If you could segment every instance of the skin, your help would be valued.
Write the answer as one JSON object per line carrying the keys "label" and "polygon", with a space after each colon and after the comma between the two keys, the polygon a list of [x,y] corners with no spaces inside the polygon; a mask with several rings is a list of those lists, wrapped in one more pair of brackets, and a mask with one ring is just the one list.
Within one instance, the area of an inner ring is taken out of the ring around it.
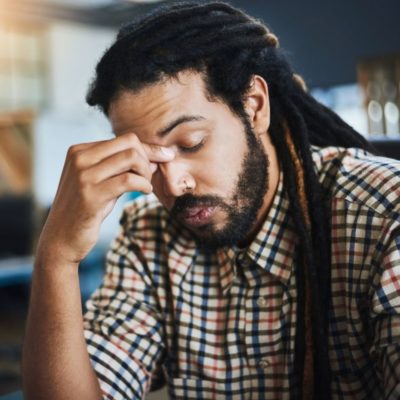
{"label": "skin", "polygon": [[[163,205],[170,211],[173,207],[177,198],[184,195],[186,186],[191,188],[190,193],[195,196],[212,195],[219,197],[230,203],[234,194],[243,159],[248,151],[243,123],[223,102],[209,99],[206,93],[202,76],[193,72],[183,72],[175,79],[171,79],[162,84],[148,87],[137,93],[125,91],[116,98],[110,107],[109,116],[114,131],[117,137],[134,131],[142,143],[167,147],[175,153],[175,160],[160,164],[151,179],[155,194]],[[247,95],[245,106],[253,130],[262,145],[270,163],[268,189],[265,194],[263,203],[257,215],[256,221],[244,243],[251,241],[258,230],[268,210],[278,183],[279,169],[275,150],[266,133],[269,126],[269,113],[268,88],[263,78],[256,76]],[[211,221],[215,230],[222,230],[227,224],[228,215],[224,209],[218,208]],[[171,122],[182,119],[180,123],[166,133],[166,127],[171,127]],[[194,227],[189,227],[198,237],[203,233]],[[193,118],[188,121],[182,121],[183,116]],[[165,132],[161,137],[160,132]]]}
{"label": "skin", "polygon": [[[82,314],[78,271],[79,263],[97,242],[101,223],[110,212],[118,198],[124,193],[130,191],[154,192],[165,207],[170,211],[178,197],[183,195],[188,184],[195,195],[216,195],[230,201],[247,148],[242,122],[221,102],[207,99],[201,75],[185,71],[177,78],[149,86],[138,93],[122,92],[111,105],[109,116],[116,137],[110,140],[76,145],[69,149],[55,199],[40,237],[36,253],[29,310],[23,347],[22,368],[24,394],[26,399],[84,400],[101,399],[99,384],[90,362],[83,333]],[[268,137],[269,117],[268,86],[261,77],[255,76],[244,105],[252,128],[262,145],[269,160],[268,187],[254,225],[245,240],[250,241],[258,231],[269,208],[278,183],[279,167],[275,150]],[[200,119],[180,124],[163,137],[155,134],[183,115],[192,117],[195,113]],[[213,226],[223,229],[227,222],[227,215],[222,209],[213,215]],[[187,153],[181,147],[191,147],[204,140],[202,150]]]}

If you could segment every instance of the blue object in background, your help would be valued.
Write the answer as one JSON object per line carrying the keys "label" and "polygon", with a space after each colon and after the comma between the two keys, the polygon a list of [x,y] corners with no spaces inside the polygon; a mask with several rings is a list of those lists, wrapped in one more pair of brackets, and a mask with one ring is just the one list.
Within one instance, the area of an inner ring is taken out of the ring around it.
{"label": "blue object in background", "polygon": [[80,264],[79,269],[79,276],[82,301],[85,302],[100,284],[104,273],[105,257],[107,249],[101,246],[95,246],[87,256]]}
{"label": "blue object in background", "polygon": [[21,256],[19,257],[0,259],[0,287],[5,287],[17,284],[25,284],[30,282],[32,274],[33,268],[33,256]]}
{"label": "blue object in background", "polygon": [[[105,256],[107,249],[102,246],[95,246],[88,255],[81,263],[79,268],[79,272],[81,292],[83,300],[86,300],[90,295],[100,284],[104,271]],[[0,287],[6,287],[21,284],[28,284],[31,280],[32,276],[34,259],[33,256],[28,256],[24,257],[17,257],[2,259],[0,259]]]}
{"label": "blue object in background", "polygon": [[0,400],[23,400],[23,395],[22,391],[17,391],[19,392],[12,392],[12,393],[0,396]]}
{"label": "blue object in background", "polygon": [[133,200],[142,195],[142,193],[140,192],[129,192],[127,195],[127,199],[128,201]]}

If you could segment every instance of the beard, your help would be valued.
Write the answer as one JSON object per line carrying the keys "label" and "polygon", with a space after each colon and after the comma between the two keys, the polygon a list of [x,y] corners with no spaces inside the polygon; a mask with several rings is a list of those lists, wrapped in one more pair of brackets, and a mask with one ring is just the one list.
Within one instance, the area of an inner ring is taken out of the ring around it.
{"label": "beard", "polygon": [[222,247],[239,245],[245,241],[257,221],[258,213],[262,207],[264,198],[269,186],[269,177],[268,173],[269,161],[262,144],[247,121],[243,121],[246,136],[247,150],[242,162],[241,169],[234,186],[235,190],[229,199],[211,195],[197,196],[186,194],[177,198],[170,212],[171,217],[180,224],[181,217],[187,209],[194,207],[217,207],[225,212],[227,216],[227,221],[222,228],[216,228],[213,223],[208,223],[190,230],[193,234],[195,240],[200,248],[211,251]]}

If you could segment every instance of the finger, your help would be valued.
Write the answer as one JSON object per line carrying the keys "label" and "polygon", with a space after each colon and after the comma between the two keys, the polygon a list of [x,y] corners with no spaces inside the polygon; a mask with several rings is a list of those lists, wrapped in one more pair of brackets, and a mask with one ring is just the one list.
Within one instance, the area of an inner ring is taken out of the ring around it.
{"label": "finger", "polygon": [[172,161],[175,157],[175,153],[171,148],[163,146],[161,146],[153,144],[148,144],[142,143],[143,147],[146,153],[149,160],[154,163],[163,162],[167,162]]}
{"label": "finger", "polygon": [[153,189],[151,183],[147,179],[142,176],[129,172],[115,176],[109,179],[100,183],[97,187],[100,196],[104,197],[104,201],[109,201],[114,199],[118,197],[127,192],[138,191],[147,194],[151,193]]}
{"label": "finger", "polygon": [[129,148],[136,148],[145,157],[147,157],[141,143],[135,134],[126,134],[107,140],[99,141],[86,144],[86,143],[76,145],[71,147],[69,151],[69,155],[79,167],[83,168],[91,166],[112,155]]}
{"label": "finger", "polygon": [[150,167],[152,174],[154,174],[158,168],[158,164],[156,163],[150,163]]}
{"label": "finger", "polygon": [[98,145],[98,144],[107,142],[111,139],[105,139],[105,140],[89,142],[78,143],[71,146],[71,147],[76,149],[76,151],[80,151],[85,150],[94,146]]}
{"label": "finger", "polygon": [[159,162],[165,162],[172,161],[175,156],[175,152],[171,149],[163,146],[152,144],[146,144],[140,141],[138,137],[133,133],[126,133],[110,140],[101,142],[97,142],[96,146],[85,149],[85,157],[89,158],[94,164],[111,155],[129,148],[134,148],[143,154],[144,157],[147,156],[149,160],[156,163]]}
{"label": "finger", "polygon": [[96,164],[83,172],[86,180],[95,184],[125,172],[133,172],[144,177],[150,182],[153,173],[149,162],[146,155],[144,156],[136,149],[130,148],[112,155]]}
{"label": "finger", "polygon": [[110,140],[105,140],[101,141],[89,142],[75,144],[69,147],[68,152],[68,156],[73,156],[81,152],[108,142]]}

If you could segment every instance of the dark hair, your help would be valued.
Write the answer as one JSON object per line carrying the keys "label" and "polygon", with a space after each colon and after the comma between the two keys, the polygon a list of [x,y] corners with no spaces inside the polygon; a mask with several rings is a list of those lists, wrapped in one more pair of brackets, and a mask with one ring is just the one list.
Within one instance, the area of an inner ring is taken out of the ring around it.
{"label": "dark hair", "polygon": [[[296,271],[298,302],[294,373],[297,391],[296,398],[311,398],[314,391],[314,398],[329,399],[330,375],[328,352],[328,315],[330,304],[330,236],[329,195],[319,183],[310,152],[310,145],[327,146],[359,147],[370,151],[374,150],[365,139],[333,112],[318,102],[306,92],[300,76],[295,75],[284,54],[279,48],[278,39],[264,24],[226,3],[220,2],[186,2],[167,5],[121,28],[115,42],[106,52],[97,65],[95,78],[87,96],[87,104],[99,107],[106,115],[113,100],[123,90],[136,90],[171,77],[176,77],[181,70],[192,70],[203,74],[208,94],[223,101],[241,118],[246,118],[243,101],[253,76],[258,74],[268,82],[271,112],[269,134],[278,154],[283,171],[285,188],[288,192],[293,220],[299,233],[299,261]],[[310,353],[313,366],[310,384],[310,375],[304,372],[305,360]]]}

